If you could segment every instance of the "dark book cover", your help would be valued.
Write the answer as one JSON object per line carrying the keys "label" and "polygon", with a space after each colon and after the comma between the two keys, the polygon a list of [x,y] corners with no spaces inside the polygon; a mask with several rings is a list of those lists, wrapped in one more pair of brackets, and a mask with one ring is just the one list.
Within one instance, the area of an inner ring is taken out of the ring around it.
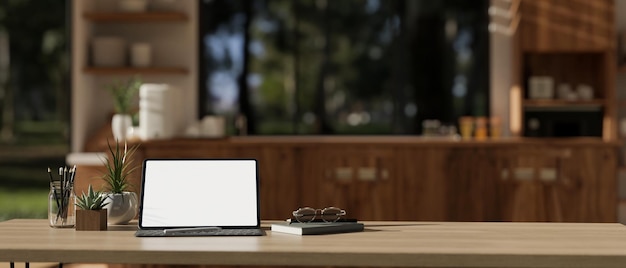
{"label": "dark book cover", "polygon": [[359,232],[364,230],[364,224],[356,222],[337,222],[329,223],[323,222],[301,223],[294,223],[284,222],[282,223],[275,223],[271,225],[271,231],[276,232],[286,233],[300,235],[309,235],[332,234],[338,233]]}

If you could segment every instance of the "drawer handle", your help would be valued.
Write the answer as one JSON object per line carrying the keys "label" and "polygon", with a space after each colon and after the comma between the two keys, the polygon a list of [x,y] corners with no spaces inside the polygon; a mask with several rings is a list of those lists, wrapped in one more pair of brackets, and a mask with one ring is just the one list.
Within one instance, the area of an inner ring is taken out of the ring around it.
{"label": "drawer handle", "polygon": [[337,181],[341,181],[346,182],[351,181],[353,174],[352,169],[348,167],[338,167],[340,168],[335,168],[334,176]]}
{"label": "drawer handle", "polygon": [[376,168],[368,167],[361,167],[357,169],[358,178],[359,180],[364,181],[376,181],[377,177],[377,170]]}

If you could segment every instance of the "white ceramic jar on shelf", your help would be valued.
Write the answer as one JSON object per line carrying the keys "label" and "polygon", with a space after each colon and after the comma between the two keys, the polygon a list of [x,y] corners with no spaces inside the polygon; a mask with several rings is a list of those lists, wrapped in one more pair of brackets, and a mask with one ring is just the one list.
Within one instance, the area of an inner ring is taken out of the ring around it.
{"label": "white ceramic jar on shelf", "polygon": [[148,83],[142,85],[140,89],[139,114],[139,135],[142,140],[167,139],[176,136],[181,128],[180,98],[178,89],[168,84],[152,84]]}
{"label": "white ceramic jar on shelf", "polygon": [[130,59],[132,67],[147,67],[151,65],[152,61],[152,49],[150,43],[139,42],[137,43],[133,43],[130,47]]}
{"label": "white ceramic jar on shelf", "polygon": [[554,79],[549,76],[531,76],[529,79],[529,95],[528,93],[530,99],[552,99],[554,96]]}

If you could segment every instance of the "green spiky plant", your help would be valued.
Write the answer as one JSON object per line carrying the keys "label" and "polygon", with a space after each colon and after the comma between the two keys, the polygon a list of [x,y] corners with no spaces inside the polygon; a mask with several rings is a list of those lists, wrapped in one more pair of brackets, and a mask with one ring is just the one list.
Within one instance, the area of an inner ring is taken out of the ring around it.
{"label": "green spiky plant", "polygon": [[107,172],[102,176],[106,184],[106,190],[111,193],[118,194],[128,190],[132,186],[129,182],[128,176],[135,171],[136,167],[133,162],[133,156],[139,145],[131,146],[130,149],[125,141],[123,147],[123,149],[117,141],[113,147],[107,139],[107,143],[111,159],[103,161]]}
{"label": "green spiky plant", "polygon": [[81,196],[76,196],[76,206],[84,210],[102,210],[109,202],[105,202],[108,198],[107,196],[102,194],[102,192],[93,190],[92,185],[89,185],[87,193],[83,192]]}
{"label": "green spiky plant", "polygon": [[124,82],[116,82],[108,86],[107,88],[113,98],[113,102],[116,113],[121,114],[130,114],[131,108],[133,104],[134,99],[138,92],[142,84],[142,80],[138,77],[134,77],[129,80]]}

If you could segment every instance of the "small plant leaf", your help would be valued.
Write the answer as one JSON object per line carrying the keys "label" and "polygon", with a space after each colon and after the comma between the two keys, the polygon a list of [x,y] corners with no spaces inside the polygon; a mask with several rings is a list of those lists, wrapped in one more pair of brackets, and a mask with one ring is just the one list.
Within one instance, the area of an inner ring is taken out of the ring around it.
{"label": "small plant leaf", "polygon": [[138,148],[138,144],[128,148],[126,142],[123,149],[116,141],[114,147],[107,139],[107,143],[110,155],[110,159],[103,161],[105,166],[106,171],[103,178],[107,185],[107,190],[112,193],[121,193],[128,190],[131,186],[128,180],[128,176],[134,172],[137,168],[134,164],[133,156]]}
{"label": "small plant leaf", "polygon": [[76,206],[84,210],[100,210],[104,208],[109,202],[105,202],[108,198],[108,196],[103,195],[101,191],[94,191],[92,185],[89,185],[87,193],[83,192],[81,195],[76,197]]}

